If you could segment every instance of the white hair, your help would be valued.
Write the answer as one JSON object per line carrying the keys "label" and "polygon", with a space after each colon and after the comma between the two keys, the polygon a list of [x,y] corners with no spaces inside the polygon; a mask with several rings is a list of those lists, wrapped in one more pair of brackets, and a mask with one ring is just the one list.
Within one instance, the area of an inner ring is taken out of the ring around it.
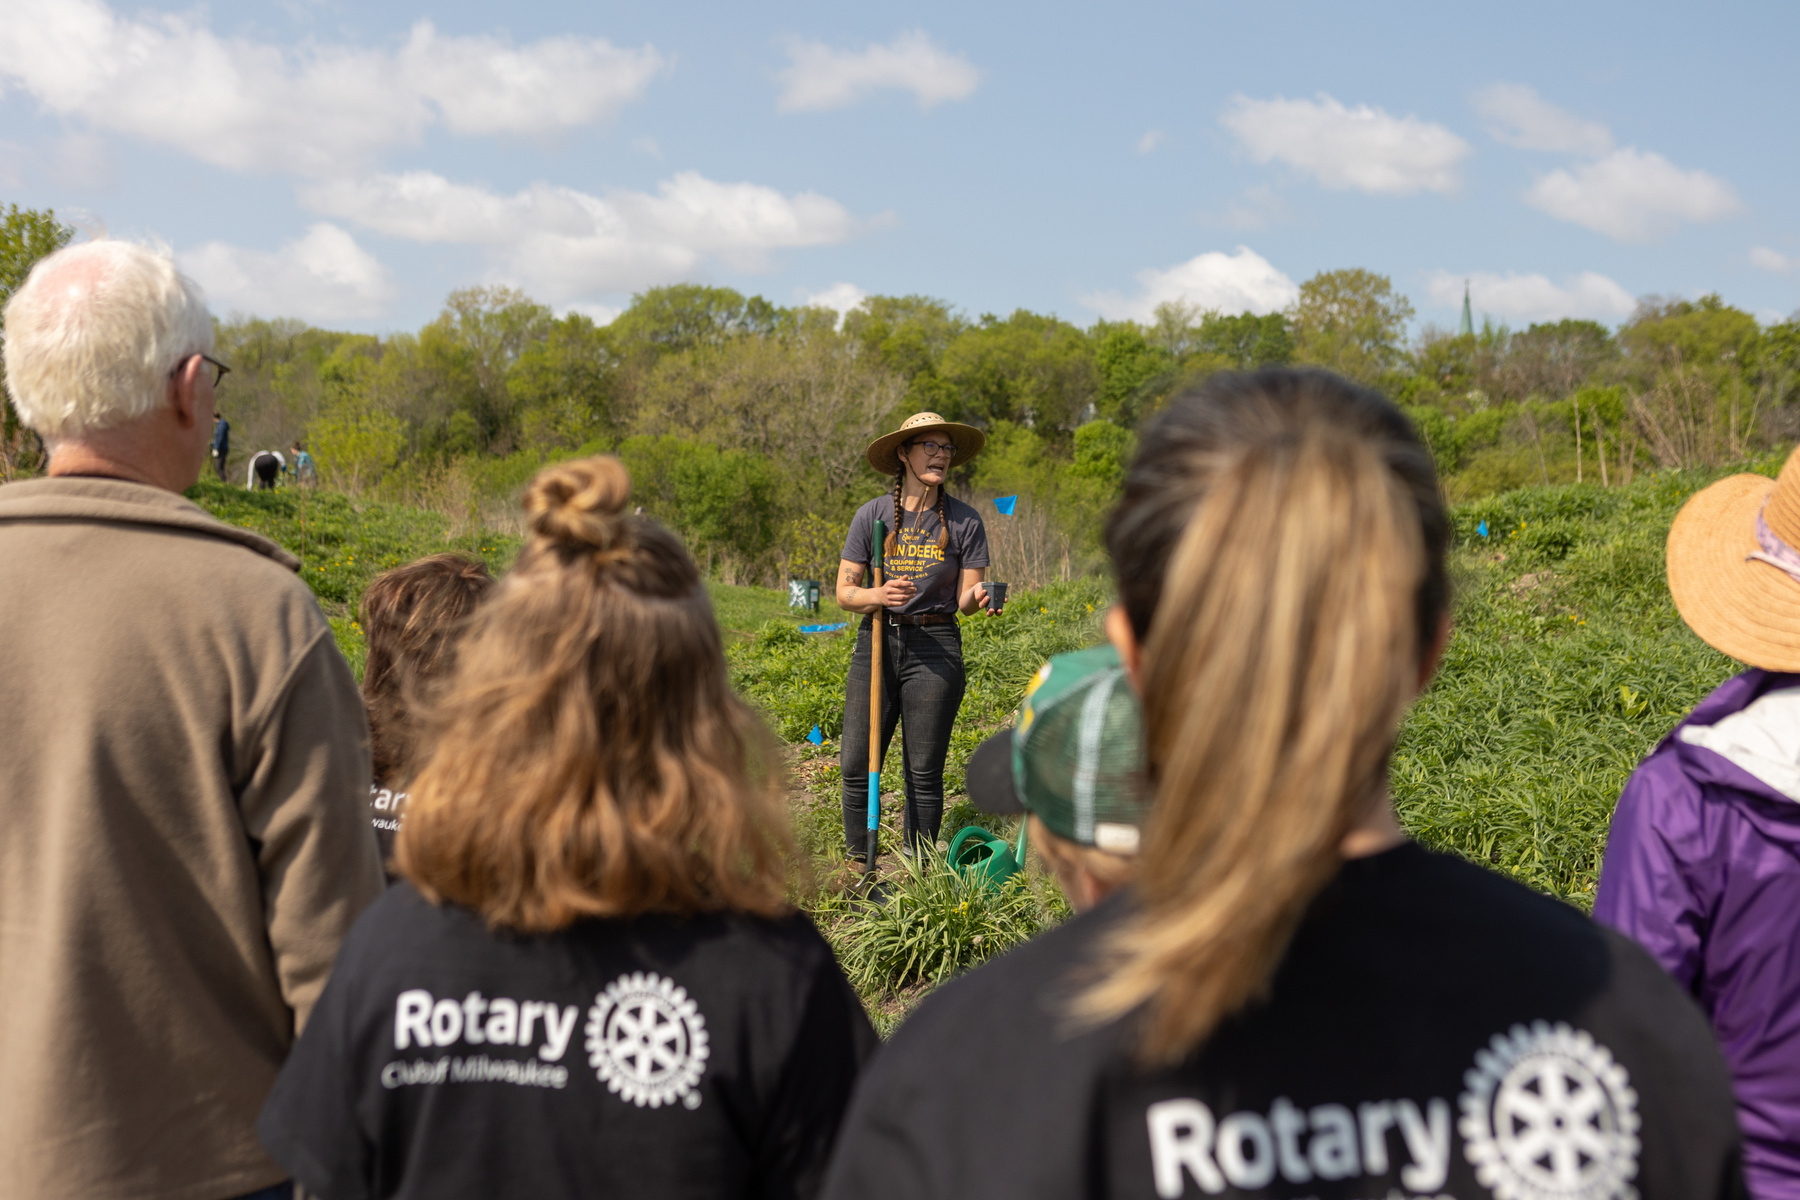
{"label": "white hair", "polygon": [[168,255],[127,241],[99,240],[64,248],[38,262],[3,310],[5,386],[22,421],[50,441],[76,438],[147,415],[165,398],[168,377],[185,358],[213,350],[213,323],[198,285],[178,271]]}

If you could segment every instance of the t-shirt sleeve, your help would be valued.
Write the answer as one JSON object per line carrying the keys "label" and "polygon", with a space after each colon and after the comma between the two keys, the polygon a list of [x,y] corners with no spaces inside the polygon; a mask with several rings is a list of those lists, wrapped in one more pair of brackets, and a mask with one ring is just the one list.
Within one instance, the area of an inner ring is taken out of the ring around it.
{"label": "t-shirt sleeve", "polygon": [[865,505],[857,511],[850,525],[841,555],[842,560],[866,565],[870,560],[872,545],[873,505]]}
{"label": "t-shirt sleeve", "polygon": [[327,985],[308,1024],[285,1063],[257,1122],[257,1134],[265,1149],[310,1194],[325,1200],[362,1200],[371,1195],[373,1147],[358,1123],[359,1093],[351,1032],[351,989],[347,978],[355,973],[355,965],[347,962]]}
{"label": "t-shirt sleeve", "polygon": [[1703,847],[1695,846],[1697,796],[1687,779],[1658,763],[1659,755],[1647,760],[1628,782],[1615,809],[1593,911],[1594,919],[1628,936],[1650,953],[1684,988],[1692,989],[1700,973],[1703,936],[1710,922],[1711,903],[1704,881]]}
{"label": "t-shirt sleeve", "polygon": [[957,544],[960,550],[961,568],[966,569],[987,568],[990,564],[989,548],[984,522],[979,512],[972,509],[968,511],[965,526],[957,540]]}
{"label": "t-shirt sleeve", "polygon": [[847,1110],[856,1077],[879,1043],[858,999],[829,951],[820,956],[796,1034],[774,1097],[758,1157],[755,1195],[773,1200],[809,1200],[818,1194],[841,1119]]}

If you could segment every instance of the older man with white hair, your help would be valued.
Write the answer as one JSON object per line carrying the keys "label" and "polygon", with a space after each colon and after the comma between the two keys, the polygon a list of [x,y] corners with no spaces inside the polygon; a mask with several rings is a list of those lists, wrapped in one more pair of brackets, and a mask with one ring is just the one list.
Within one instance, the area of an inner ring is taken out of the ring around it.
{"label": "older man with white hair", "polygon": [[157,1197],[226,1200],[278,1186],[284,1174],[258,1145],[253,1123],[281,1063],[323,986],[342,934],[383,885],[377,850],[363,814],[370,774],[366,723],[355,682],[293,557],[264,538],[218,521],[178,494],[197,480],[209,448],[216,387],[226,368],[212,357],[213,324],[197,288],[163,255],[120,241],[71,246],[41,261],[5,308],[5,378],[15,409],[49,446],[49,477],[0,486],[0,1132],[0,1197]]}

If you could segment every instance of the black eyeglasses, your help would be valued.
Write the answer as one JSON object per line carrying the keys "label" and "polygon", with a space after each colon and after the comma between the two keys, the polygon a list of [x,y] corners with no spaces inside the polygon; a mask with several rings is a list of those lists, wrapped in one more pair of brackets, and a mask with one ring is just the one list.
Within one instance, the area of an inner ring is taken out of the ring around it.
{"label": "black eyeglasses", "polygon": [[224,375],[230,372],[230,367],[206,354],[188,355],[179,361],[170,373],[171,379],[180,372],[187,362],[196,357],[202,360],[213,368],[215,373],[213,383],[215,390],[220,384]]}
{"label": "black eyeglasses", "polygon": [[954,457],[956,446],[952,443],[940,443],[929,440],[910,442],[910,446],[923,449],[929,458],[942,454],[946,456]]}

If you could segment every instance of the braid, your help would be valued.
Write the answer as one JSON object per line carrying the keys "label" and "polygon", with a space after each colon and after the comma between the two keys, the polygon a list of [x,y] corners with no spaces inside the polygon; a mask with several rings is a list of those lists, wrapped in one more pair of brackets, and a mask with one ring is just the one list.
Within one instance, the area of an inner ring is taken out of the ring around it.
{"label": "braid", "polygon": [[949,544],[946,493],[944,485],[939,485],[939,495],[937,501],[937,513],[940,523],[940,531],[937,541],[937,545],[940,551],[946,550]]}
{"label": "braid", "polygon": [[904,511],[902,505],[902,489],[906,471],[902,462],[897,468],[893,490],[893,524],[884,543],[884,555],[891,555],[897,551],[900,525],[904,518]]}

